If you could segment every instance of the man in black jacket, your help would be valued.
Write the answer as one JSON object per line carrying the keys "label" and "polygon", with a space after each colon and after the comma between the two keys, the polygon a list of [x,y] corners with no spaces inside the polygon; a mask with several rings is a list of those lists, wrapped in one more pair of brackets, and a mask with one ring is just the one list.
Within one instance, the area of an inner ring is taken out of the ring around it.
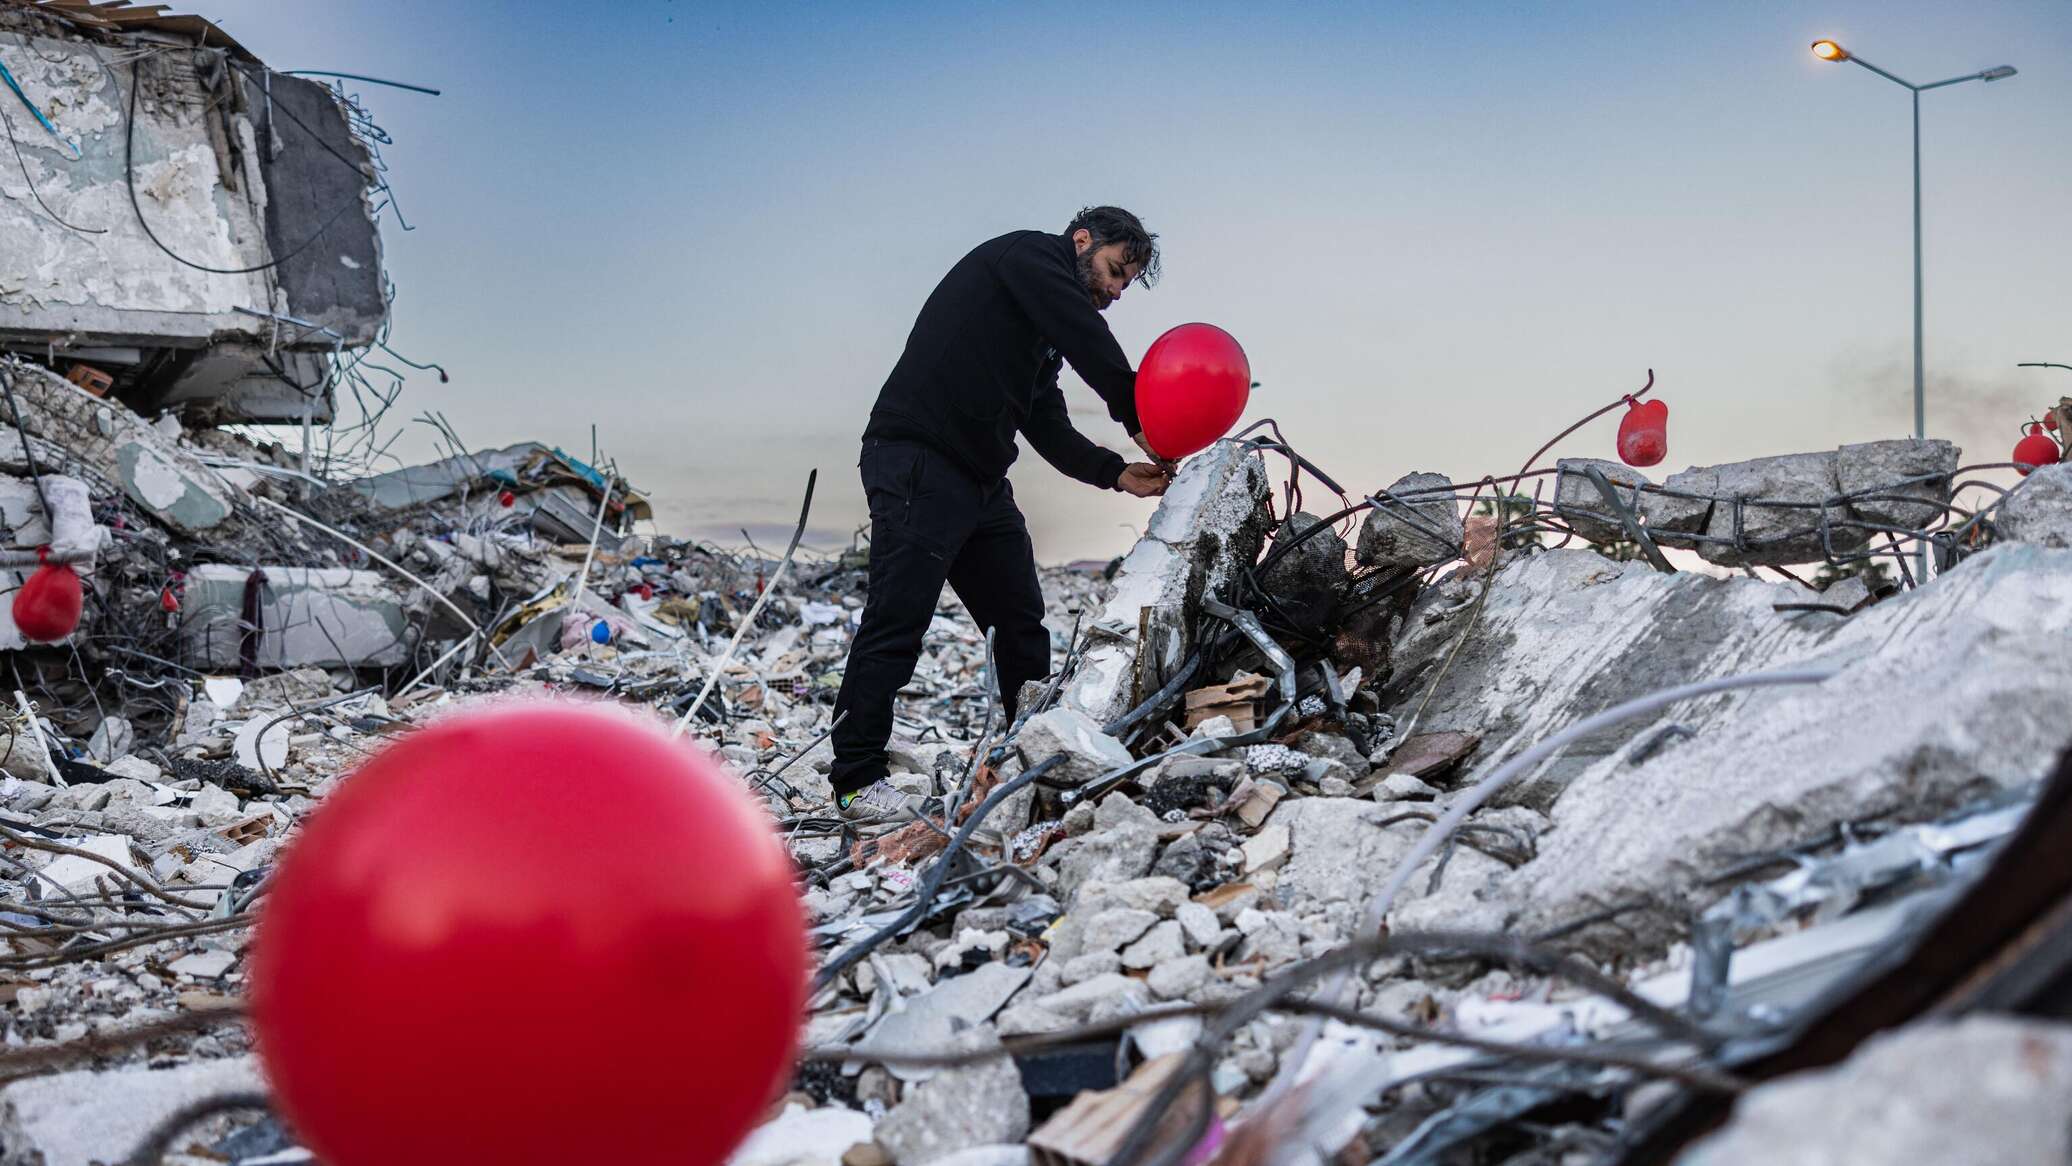
{"label": "man in black jacket", "polygon": [[910,680],[944,582],[951,584],[982,630],[992,630],[1003,718],[1013,717],[1022,682],[1048,675],[1050,645],[1030,537],[1005,475],[1017,455],[1017,432],[1054,468],[1091,485],[1144,497],[1162,495],[1171,475],[1166,462],[1129,463],[1074,430],[1057,377],[1064,360],[1105,400],[1110,415],[1145,449],[1135,409],[1135,374],[1100,314],[1134,281],[1149,285],[1158,275],[1157,241],[1133,214],[1112,206],[1082,210],[1061,236],[1021,230],[984,242],[953,266],[928,299],[868,419],[860,465],[872,523],[868,597],[837,700],[832,781],[842,813],[857,819],[886,818],[916,804],[884,782],[895,693]]}

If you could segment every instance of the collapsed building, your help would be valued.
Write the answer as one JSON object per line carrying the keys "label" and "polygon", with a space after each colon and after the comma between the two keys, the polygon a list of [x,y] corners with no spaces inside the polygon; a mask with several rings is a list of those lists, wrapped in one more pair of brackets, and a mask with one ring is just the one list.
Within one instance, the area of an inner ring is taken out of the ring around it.
{"label": "collapsed building", "polygon": [[[2072,464],[2009,480],[1943,441],[1880,441],[1650,476],[1623,463],[1573,457],[1471,482],[1359,467],[1388,487],[1353,497],[1274,428],[1243,432],[1186,462],[1137,545],[1106,571],[1045,570],[1056,670],[1000,725],[982,634],[947,596],[898,713],[892,782],[927,799],[926,819],[857,830],[830,809],[828,732],[870,551],[765,555],[652,533],[650,503],[611,467],[543,442],[473,450],[435,413],[442,458],[396,467],[378,457],[390,304],[377,223],[389,209],[376,126],[346,90],[273,71],[206,21],[112,3],[6,0],[0,10],[13,170],[0,169],[0,520],[16,587],[43,553],[81,571],[87,605],[72,635],[35,644],[0,610],[14,682],[0,785],[2,1162],[125,1161],[151,1137],[196,1161],[296,1161],[294,1132],[252,1108],[203,1111],[265,1087],[239,1023],[245,945],[275,856],[296,825],[370,748],[481,692],[590,692],[682,719],[767,802],[798,868],[818,965],[799,1074],[735,1166],[1164,1163],[1515,1163],[2064,1158],[2072,1036],[2064,1027],[2067,741],[2072,735]],[[1958,1100],[1897,1120],[1874,1100],[1935,1092]]]}

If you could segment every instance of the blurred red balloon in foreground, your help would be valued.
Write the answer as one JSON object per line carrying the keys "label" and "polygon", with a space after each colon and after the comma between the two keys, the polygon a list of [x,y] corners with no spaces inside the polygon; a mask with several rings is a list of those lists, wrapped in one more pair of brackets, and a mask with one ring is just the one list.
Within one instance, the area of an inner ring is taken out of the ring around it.
{"label": "blurred red balloon in foreground", "polygon": [[77,629],[83,609],[83,586],[72,565],[48,562],[46,547],[38,550],[40,564],[30,578],[15,592],[10,612],[17,627],[27,639],[34,642],[53,643],[63,640]]}
{"label": "blurred red balloon in foreground", "polygon": [[1668,410],[1665,402],[1657,400],[1643,402],[1629,400],[1629,409],[1621,421],[1617,437],[1617,450],[1622,461],[1631,466],[1646,467],[1660,463],[1666,455],[1667,444],[1666,429]]}
{"label": "blurred red balloon in foreground", "polygon": [[330,1166],[613,1163],[718,1166],[788,1079],[806,989],[806,944],[791,867],[766,815],[733,777],[658,726],[617,708],[531,701],[450,716],[387,747],[334,790],[285,853],[264,903],[251,968],[253,1013],[260,1054],[288,1121]]}
{"label": "blurred red balloon in foreground", "polygon": [[1231,429],[1247,405],[1251,380],[1248,358],[1233,337],[1221,329],[1205,323],[1188,323],[1170,329],[1153,342],[1139,365],[1136,382],[1136,402],[1144,439],[1162,457],[1178,460],[1207,448]]}

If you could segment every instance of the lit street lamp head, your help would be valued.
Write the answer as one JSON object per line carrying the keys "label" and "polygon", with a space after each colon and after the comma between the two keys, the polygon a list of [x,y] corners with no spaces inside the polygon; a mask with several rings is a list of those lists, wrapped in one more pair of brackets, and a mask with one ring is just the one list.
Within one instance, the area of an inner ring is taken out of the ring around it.
{"label": "lit street lamp head", "polygon": [[1821,40],[1812,43],[1811,50],[1815,56],[1828,61],[1837,62],[1849,59],[1849,53],[1836,42],[1831,40]]}

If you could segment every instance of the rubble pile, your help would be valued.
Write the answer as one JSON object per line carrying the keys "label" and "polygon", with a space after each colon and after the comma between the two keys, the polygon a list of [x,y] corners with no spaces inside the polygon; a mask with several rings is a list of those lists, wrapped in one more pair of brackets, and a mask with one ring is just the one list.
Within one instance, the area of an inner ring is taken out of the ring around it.
{"label": "rubble pile", "polygon": [[[833,554],[723,547],[655,532],[650,502],[607,462],[540,441],[472,451],[438,414],[439,459],[395,467],[375,431],[393,392],[354,426],[337,417],[341,392],[366,401],[365,358],[385,342],[390,290],[378,268],[376,131],[345,93],[271,72],[205,22],[110,4],[0,2],[0,43],[35,47],[21,99],[142,136],[154,160],[143,185],[197,193],[153,208],[164,234],[240,281],[165,276],[167,244],[119,217],[93,243],[42,206],[52,145],[26,145],[1,207],[0,290],[0,565],[17,589],[47,558],[79,572],[86,606],[71,634],[34,640],[0,607],[11,672],[0,761],[0,1163],[124,1162],[153,1133],[189,1162],[309,1160],[274,1116],[241,1025],[246,947],[281,846],[365,755],[472,700],[533,693],[617,700],[677,721],[764,802],[796,866],[817,966],[798,1073],[734,1166],[1023,1166],[1617,1161],[1636,1146],[1694,1161],[1826,1160],[1808,1125],[1855,1146],[1939,1144],[1976,1161],[2063,1157],[2068,1040],[2058,1025],[1978,1012],[2043,1012],[2047,973],[1927,1025],[1880,997],[1894,1035],[1790,1059],[1796,1039],[1940,919],[1986,917],[2019,895],[1970,900],[2002,851],[2071,816],[2072,776],[2044,785],[2072,716],[2072,465],[2043,466],[2006,489],[1944,441],[1881,441],[1649,475],[1583,457],[1475,482],[1362,465],[1374,494],[1350,496],[1280,434],[1238,433],[1185,462],[1136,546],[1106,569],[1043,572],[1054,668],[1003,722],[983,631],[945,595],[896,712],[889,781],[922,803],[904,818],[855,823],[830,804],[832,710],[867,589],[868,540]],[[1987,1104],[1931,1108],[1885,1123],[1877,1102],[1949,1064]],[[365,210],[302,262],[271,248],[313,234],[269,183]],[[97,135],[77,190],[46,183],[65,210],[113,207],[116,133]],[[1939,952],[1945,978],[2028,963],[1987,959],[2005,936]],[[236,425],[298,424],[300,450]],[[1731,1121],[1690,1118],[1724,1096],[1743,1099]]]}
{"label": "rubble pile", "polygon": [[[1140,543],[1107,572],[1045,570],[1056,671],[1001,725],[981,633],[946,595],[897,715],[890,781],[925,800],[922,820],[848,824],[828,804],[832,703],[863,602],[868,549],[775,557],[635,531],[647,503],[621,479],[547,445],[521,444],[329,485],[220,464],[285,467],[286,455],[219,430],[111,423],[122,443],[82,441],[72,411],[119,411],[28,361],[7,365],[56,515],[14,477],[17,551],[68,533],[95,601],[69,644],[20,650],[25,680],[0,778],[10,1043],[21,1051],[105,1048],[98,1063],[0,1090],[0,1145],[108,1158],[175,1103],[257,1075],[236,1015],[245,945],[272,860],[299,820],[373,747],[481,694],[562,691],[626,701],[681,719],[765,800],[795,859],[820,961],[799,1077],[737,1164],[1163,1161],[1226,1140],[1239,1161],[1316,1161],[1313,1151],[1244,1149],[1269,1130],[1347,1161],[1409,1161],[1470,1145],[1605,1143],[1665,1088],[1715,1088],[1727,1069],[1675,1044],[1644,1005],[1736,1032],[1790,1009],[1904,925],[1906,902],[1946,894],[2019,821],[2072,719],[2072,662],[2032,648],[2072,618],[2064,466],[2039,471],[1990,508],[1950,520],[1955,452],[1931,451],[1942,486],[1858,484],[1937,548],[1941,572],[1924,587],[1839,571],[1826,583],[1657,569],[1575,494],[1565,461],[1552,502],[1510,510],[1480,563],[1464,561],[1477,491],[1417,473],[1334,515],[1279,514],[1267,459],[1285,443],[1229,439],[1185,464]],[[1840,453],[1711,474],[1776,490],[1731,501],[1746,513],[1799,493],[1838,512]],[[246,1113],[194,1124],[187,1143],[235,1160],[292,1146],[292,1134]],[[1812,678],[1785,688],[1725,688],[1598,728],[1594,721],[1653,693],[1799,668]],[[180,496],[221,502],[220,512],[151,505],[121,468],[149,459],[193,478]],[[1512,1118],[1581,1097],[1601,1114],[1528,1134]],[[56,1101],[83,1090],[129,1116],[81,1130]],[[1498,1049],[1575,1051],[1506,1085]],[[1648,484],[1623,469],[1604,478],[1649,528]],[[1795,553],[1847,559],[1839,519]],[[1535,761],[1528,748],[1581,727],[1567,747]],[[1214,1102],[1176,1105],[1167,1093],[1199,1084]],[[1670,516],[1662,543],[1711,526]],[[1904,475],[1920,460],[1900,449],[1879,456]]]}

